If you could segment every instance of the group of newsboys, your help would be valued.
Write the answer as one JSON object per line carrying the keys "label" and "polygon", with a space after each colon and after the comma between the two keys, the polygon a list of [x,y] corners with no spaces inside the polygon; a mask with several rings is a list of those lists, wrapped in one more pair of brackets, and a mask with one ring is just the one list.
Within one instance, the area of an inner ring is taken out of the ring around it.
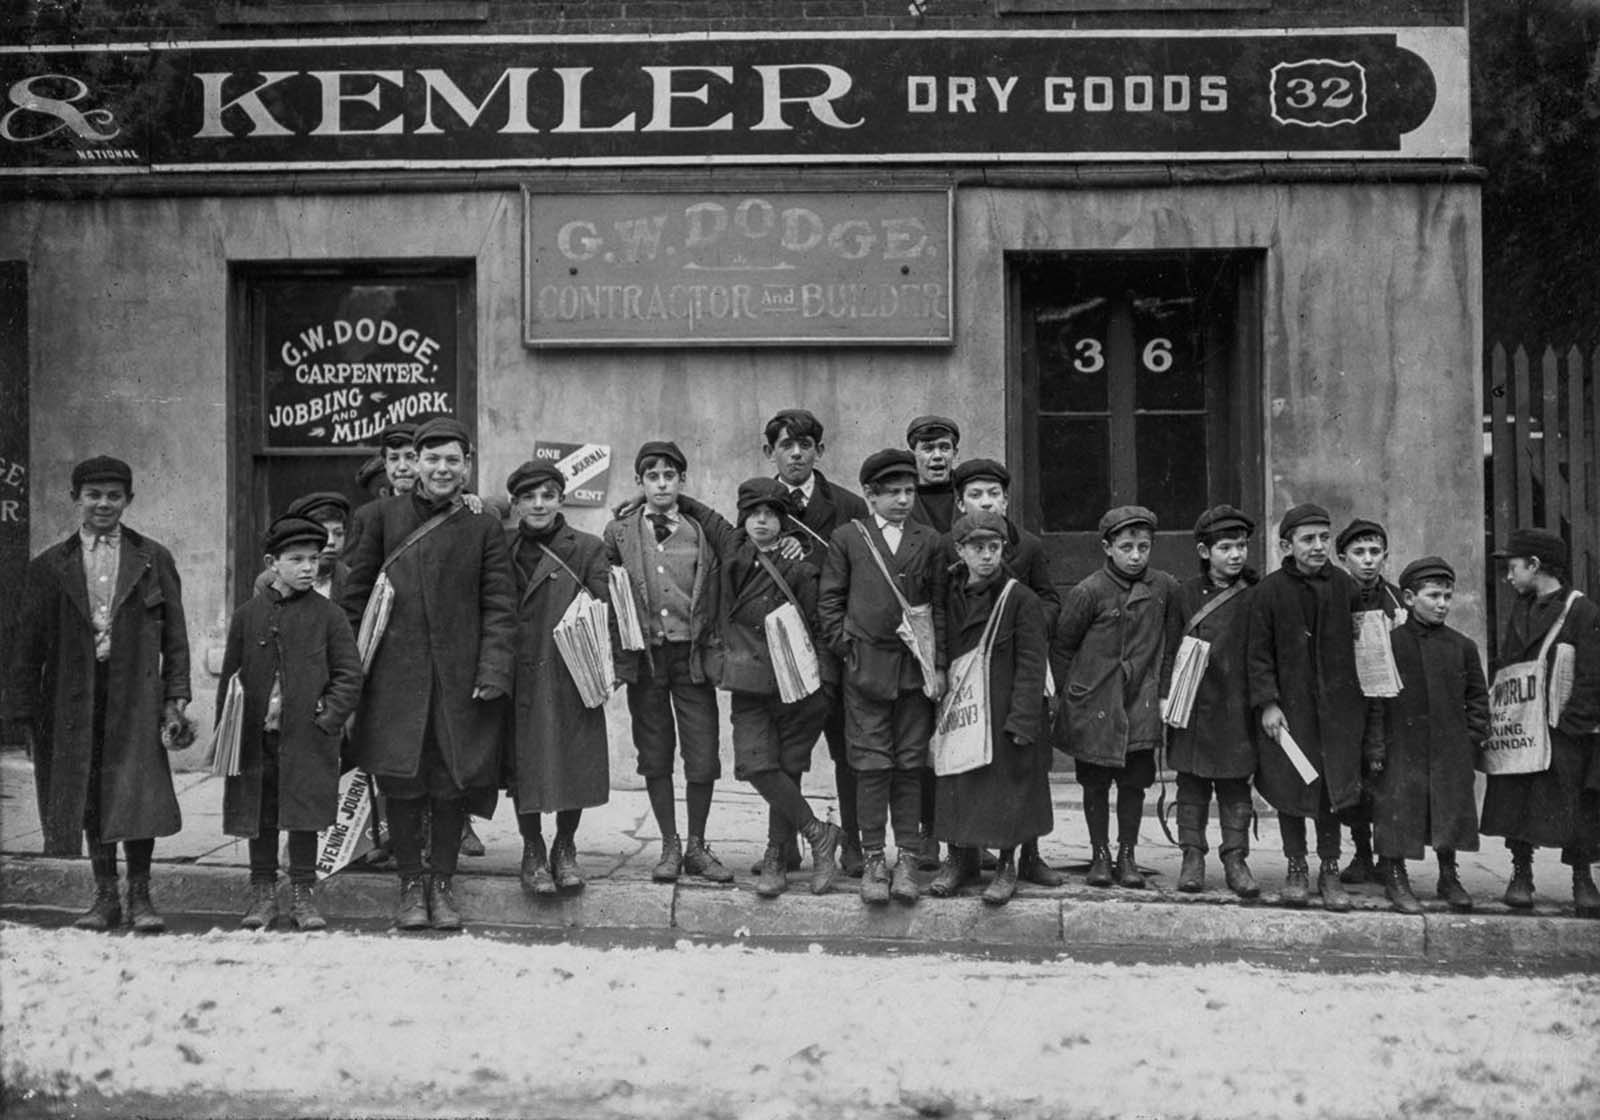
{"label": "group of newsboys", "polygon": [[[257,591],[231,618],[221,676],[243,690],[238,773],[225,779],[224,831],[250,842],[250,929],[278,920],[279,832],[286,832],[293,926],[323,928],[315,897],[317,833],[334,822],[341,770],[359,765],[376,778],[400,885],[399,928],[460,928],[452,884],[463,837],[507,789],[524,839],[520,882],[536,898],[581,889],[575,839],[583,808],[605,803],[609,789],[605,712],[583,696],[552,635],[577,596],[631,595],[638,636],[625,644],[610,611],[615,687],[625,687],[638,765],[663,842],[653,879],[734,879],[705,841],[719,764],[718,688],[728,691],[736,774],[769,802],[768,848],[753,874],[758,895],[783,893],[808,846],[812,893],[851,876],[868,905],[956,894],[992,869],[981,897],[1002,906],[1021,881],[1061,885],[1037,844],[1052,829],[1051,750],[1073,755],[1091,844],[1088,885],[1145,887],[1135,851],[1160,749],[1177,777],[1178,891],[1205,890],[1209,805],[1216,796],[1226,887],[1245,899],[1260,893],[1247,863],[1255,789],[1277,812],[1287,867],[1282,903],[1348,909],[1347,882],[1379,881],[1397,910],[1420,913],[1405,864],[1435,849],[1438,896],[1456,911],[1473,906],[1456,873],[1456,852],[1478,850],[1480,833],[1505,837],[1513,866],[1505,904],[1531,908],[1533,848],[1560,846],[1580,916],[1600,916],[1593,877],[1600,798],[1600,608],[1570,591],[1566,549],[1558,535],[1518,529],[1500,552],[1517,598],[1499,648],[1502,662],[1567,658],[1544,770],[1489,776],[1481,822],[1474,797],[1475,753],[1489,734],[1489,697],[1475,644],[1446,624],[1456,574],[1444,558],[1423,557],[1388,582],[1384,527],[1358,518],[1336,533],[1328,510],[1308,502],[1286,511],[1276,528],[1281,566],[1259,579],[1247,562],[1253,519],[1226,504],[1202,512],[1193,528],[1199,572],[1185,581],[1148,566],[1157,516],[1137,504],[1110,509],[1098,523],[1105,564],[1060,597],[1040,541],[1007,517],[1008,469],[992,459],[958,460],[959,426],[937,415],[912,421],[906,445],[868,455],[858,472],[864,500],[816,470],[825,430],[813,413],[791,408],[765,425],[763,447],[777,474],[740,483],[731,521],[682,492],[690,463],[674,442],[647,441],[632,463],[640,490],[596,538],[565,523],[563,474],[548,462],[526,461],[506,479],[511,517],[496,517],[469,488],[474,450],[465,427],[448,416],[385,431],[382,461],[361,476],[382,495],[354,510],[340,493],[307,494],[266,529]],[[134,488],[128,464],[105,456],[79,463],[70,481],[82,528],[31,561],[4,697],[8,731],[32,744],[47,854],[78,855],[87,836],[97,895],[78,925],[103,930],[122,923],[116,843],[127,859],[127,919],[136,931],[163,928],[148,891],[153,841],[181,827],[165,751],[184,743],[190,666],[178,576],[169,551],[121,522]],[[805,622],[821,687],[780,687],[767,619],[786,605]],[[1378,620],[1389,639],[1398,694],[1364,696],[1356,632]],[[820,734],[832,758],[840,822],[817,817],[800,786]],[[1171,694],[1186,637],[1208,651],[1175,719]],[[682,758],[688,827],[680,840],[673,774]],[[1340,869],[1341,824],[1353,833],[1355,857]],[[1313,887],[1308,866],[1308,820],[1321,864]]]}

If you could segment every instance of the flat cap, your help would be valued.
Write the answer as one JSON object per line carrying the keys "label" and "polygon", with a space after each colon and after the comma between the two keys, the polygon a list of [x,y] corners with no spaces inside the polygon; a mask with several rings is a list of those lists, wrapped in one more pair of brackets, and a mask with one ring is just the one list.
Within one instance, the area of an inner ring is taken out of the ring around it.
{"label": "flat cap", "polygon": [[934,415],[922,415],[913,419],[907,427],[906,438],[908,446],[914,446],[918,439],[931,439],[947,434],[954,442],[959,443],[960,431],[958,424],[950,418]]}
{"label": "flat cap", "polygon": [[411,422],[398,422],[387,425],[379,432],[377,437],[378,443],[382,448],[399,447],[408,447],[413,445],[417,425]]}
{"label": "flat cap", "polygon": [[295,499],[285,508],[285,516],[325,521],[335,519],[343,521],[348,519],[351,509],[351,503],[347,496],[342,493],[331,491],[309,493]]}
{"label": "flat cap", "polygon": [[1194,527],[1194,534],[1198,540],[1208,535],[1231,531],[1236,532],[1241,531],[1248,535],[1255,531],[1255,522],[1245,513],[1232,505],[1221,504],[1205,510],[1197,520]]}
{"label": "flat cap", "polygon": [[785,516],[793,516],[793,508],[789,493],[789,488],[777,479],[768,477],[754,477],[741,482],[738,487],[736,500],[737,520],[741,525],[748,514],[761,505],[769,505]]}
{"label": "flat cap", "polygon": [[1381,524],[1373,520],[1357,518],[1338,533],[1335,543],[1336,554],[1343,554],[1352,543],[1363,536],[1378,536],[1383,542],[1386,550],[1388,546],[1387,532]]}
{"label": "flat cap", "polygon": [[77,464],[73,469],[71,476],[71,487],[75,491],[87,482],[96,481],[102,482],[121,481],[130,491],[132,487],[132,468],[125,462],[114,457],[101,455],[87,459]]}
{"label": "flat cap", "polygon": [[863,462],[859,475],[859,482],[864,486],[895,475],[916,475],[916,460],[910,451],[899,449],[883,449],[868,456]]}
{"label": "flat cap", "polygon": [[1399,586],[1403,589],[1412,588],[1429,579],[1443,579],[1454,583],[1456,576],[1453,567],[1440,556],[1427,556],[1412,562],[1405,567],[1399,578]]}
{"label": "flat cap", "polygon": [[1507,543],[1492,553],[1495,559],[1526,558],[1537,558],[1543,563],[1553,563],[1565,569],[1568,563],[1568,551],[1566,543],[1559,534],[1536,528],[1519,528],[1512,532]]}
{"label": "flat cap", "polygon": [[264,552],[271,555],[277,555],[291,544],[312,543],[319,551],[327,544],[329,533],[320,523],[303,517],[285,515],[273,521],[266,531],[263,543]]}
{"label": "flat cap", "polygon": [[1153,532],[1159,527],[1156,514],[1146,507],[1135,505],[1127,505],[1113,508],[1105,513],[1100,520],[1098,526],[1099,534],[1103,540],[1110,540],[1120,531],[1126,528],[1143,525]]}
{"label": "flat cap", "polygon": [[643,464],[648,458],[665,458],[674,463],[680,472],[687,471],[687,458],[675,442],[664,440],[652,440],[646,442],[639,448],[634,461],[635,475],[641,474]]}
{"label": "flat cap", "polygon": [[995,460],[979,458],[963,461],[955,467],[952,473],[953,488],[958,496],[969,482],[977,480],[991,480],[997,482],[1003,487],[1009,488],[1011,478],[1010,473],[1003,464]]}
{"label": "flat cap", "polygon": [[514,498],[526,490],[547,483],[554,483],[559,491],[565,493],[566,478],[553,462],[531,460],[521,464],[511,472],[506,481],[507,492]]}
{"label": "flat cap", "polygon": [[1287,540],[1297,528],[1309,524],[1322,524],[1332,526],[1331,516],[1325,508],[1313,503],[1302,503],[1291,508],[1280,521],[1278,530],[1279,540]]}
{"label": "flat cap", "polygon": [[976,511],[960,515],[952,525],[951,536],[957,545],[975,537],[994,536],[1004,539],[1008,536],[1008,525],[1006,519],[999,514],[991,511]]}
{"label": "flat cap", "polygon": [[364,489],[370,488],[371,484],[385,474],[385,464],[382,456],[374,455],[366,460],[356,472],[355,479],[358,486]]}
{"label": "flat cap", "polygon": [[472,448],[471,438],[465,426],[456,418],[449,416],[438,416],[425,421],[418,425],[413,436],[414,446],[419,450],[431,445],[453,441],[460,443],[464,452],[471,452]]}

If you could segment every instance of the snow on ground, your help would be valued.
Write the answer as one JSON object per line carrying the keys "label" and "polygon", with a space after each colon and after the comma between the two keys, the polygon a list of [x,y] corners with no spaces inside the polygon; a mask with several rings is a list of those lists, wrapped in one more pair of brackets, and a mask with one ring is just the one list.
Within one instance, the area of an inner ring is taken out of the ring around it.
{"label": "snow on ground", "polygon": [[477,935],[442,939],[345,932],[310,936],[229,932],[134,939],[0,923],[0,1067],[8,1103],[118,1097],[236,1101],[245,1115],[271,1100],[302,1114],[724,1116],[746,1120],[828,1116],[1317,1117],[1470,1116],[1593,1117],[1600,1113],[1600,978],[1297,973],[1245,965],[1161,966],[982,960],[948,956],[843,956],[680,944],[676,949],[605,949],[511,943]]}

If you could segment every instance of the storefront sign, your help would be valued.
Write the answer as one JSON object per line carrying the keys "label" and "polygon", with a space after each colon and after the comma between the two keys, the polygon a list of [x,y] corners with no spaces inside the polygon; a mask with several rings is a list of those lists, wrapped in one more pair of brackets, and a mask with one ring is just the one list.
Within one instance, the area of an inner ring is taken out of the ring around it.
{"label": "storefront sign", "polygon": [[526,195],[525,319],[528,345],[849,343],[866,345],[951,342],[950,192],[946,191],[739,194],[632,194]]}
{"label": "storefront sign", "polygon": [[386,278],[367,280],[308,278],[261,281],[252,294],[261,326],[258,356],[264,448],[376,447],[378,433],[388,424],[455,412],[457,389],[457,283],[447,279]]}
{"label": "storefront sign", "polygon": [[[28,319],[29,303],[27,265],[23,261],[0,260],[0,570],[10,577],[0,581],[0,649],[13,649],[14,628],[20,612],[21,578],[30,556],[30,432]],[[57,489],[65,489],[62,480],[56,480]]]}
{"label": "storefront sign", "polygon": [[0,173],[589,165],[1268,158],[1468,158],[1467,35],[1462,26],[1363,30],[693,34],[649,37],[366,39],[0,48]]}
{"label": "storefront sign", "polygon": [[603,507],[606,503],[607,477],[611,461],[611,448],[607,445],[589,443],[579,444],[540,440],[534,444],[533,459],[537,461],[553,462],[565,477],[564,505],[577,507]]}

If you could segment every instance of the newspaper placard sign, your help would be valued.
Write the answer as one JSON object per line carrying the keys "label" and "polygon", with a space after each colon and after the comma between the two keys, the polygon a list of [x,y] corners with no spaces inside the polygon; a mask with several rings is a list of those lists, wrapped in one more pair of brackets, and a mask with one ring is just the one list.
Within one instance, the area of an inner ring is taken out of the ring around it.
{"label": "newspaper placard sign", "polygon": [[319,833],[315,868],[318,879],[327,878],[348,865],[351,861],[371,848],[371,837],[368,825],[371,811],[373,779],[367,771],[357,768],[347,772],[340,778],[338,803],[334,823]]}
{"label": "newspaper placard sign", "polygon": [[590,443],[571,443],[539,440],[534,443],[533,460],[553,463],[566,478],[564,504],[576,507],[602,507],[606,505],[607,477],[611,461],[611,449],[609,445]]}

